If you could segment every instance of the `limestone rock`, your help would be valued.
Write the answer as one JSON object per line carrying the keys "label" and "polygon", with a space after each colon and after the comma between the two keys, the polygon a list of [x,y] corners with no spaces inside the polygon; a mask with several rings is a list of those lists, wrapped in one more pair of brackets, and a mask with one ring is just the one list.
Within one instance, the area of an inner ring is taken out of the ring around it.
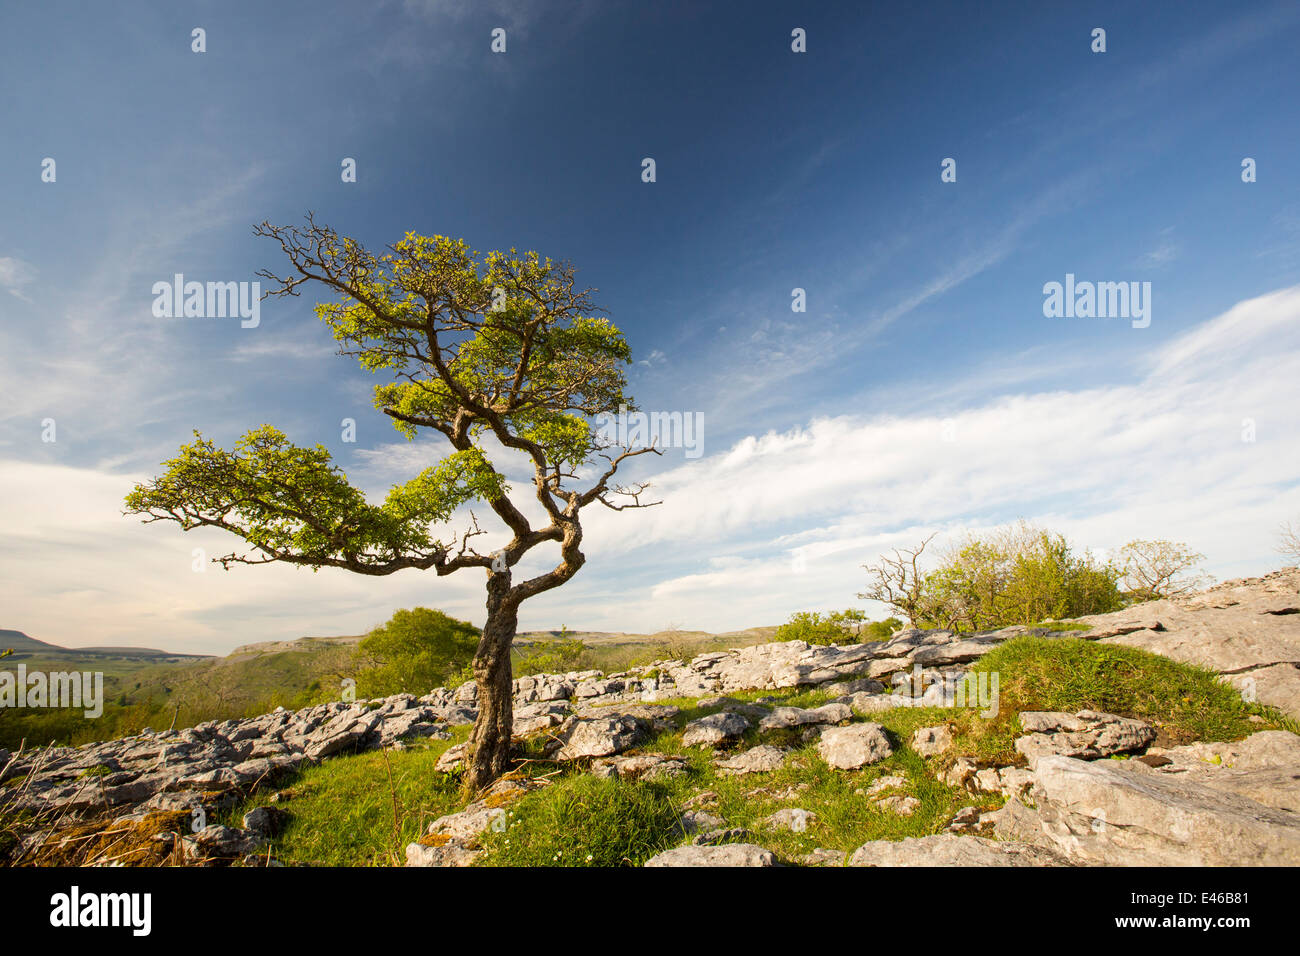
{"label": "limestone rock", "polygon": [[844,866],[848,856],[845,851],[841,851],[823,848],[818,848],[802,857],[801,862],[807,866]]}
{"label": "limestone rock", "polygon": [[810,823],[817,819],[817,813],[798,808],[784,808],[772,814],[763,821],[764,826],[774,829],[782,829],[794,832],[801,832],[806,831]]}
{"label": "limestone rock", "polygon": [[1025,756],[1032,770],[1043,756],[1056,755],[1092,759],[1139,750],[1155,741],[1156,731],[1145,722],[1089,710],[1082,710],[1073,715],[1053,712],[1023,712],[1020,716],[1021,726],[1030,733],[1017,739],[1015,743],[1016,750]]}
{"label": "limestone rock", "polygon": [[254,851],[261,842],[260,836],[246,831],[234,829],[212,823],[196,833],[184,835],[182,839],[183,852],[188,859],[197,861],[213,858],[224,860],[236,859]]}
{"label": "limestone rock", "polygon": [[867,795],[873,796],[889,789],[900,788],[906,786],[907,780],[903,777],[894,775],[890,775],[879,778],[871,783],[864,792]]}
{"label": "limestone rock", "polygon": [[769,731],[779,729],[787,729],[809,725],[839,724],[852,718],[852,710],[843,703],[830,703],[817,708],[809,709],[793,707],[777,707],[760,721],[759,727],[761,731]]}
{"label": "limestone rock", "polygon": [[663,852],[646,861],[645,867],[723,867],[774,866],[778,863],[771,852],[754,844],[732,843],[720,845],[692,845],[680,847]]}
{"label": "limestone rock", "polygon": [[596,775],[604,777],[616,777],[629,780],[643,779],[648,780],[662,779],[679,776],[686,772],[688,762],[682,757],[653,753],[640,755],[603,758],[593,761],[592,770]]}
{"label": "limestone rock", "polygon": [[915,797],[903,795],[892,795],[880,799],[876,801],[878,805],[895,813],[902,816],[911,816],[920,805],[920,801]]}
{"label": "limestone rock", "polygon": [[945,724],[937,726],[920,728],[911,736],[911,748],[923,757],[934,756],[947,751],[952,745],[953,741],[951,732]]}
{"label": "limestone rock", "polygon": [[406,848],[406,867],[464,867],[471,866],[481,856],[483,851],[467,848],[455,842],[448,842],[441,845],[426,845],[418,843],[408,844]]}
{"label": "limestone rock", "polygon": [[716,766],[722,775],[731,775],[761,772],[769,772],[780,767],[786,758],[787,752],[779,748],[768,745],[759,745],[725,760],[716,761]]}
{"label": "limestone rock", "polygon": [[652,725],[650,720],[628,714],[616,714],[605,717],[571,717],[560,727],[550,745],[550,751],[554,759],[564,761],[590,757],[605,757],[619,754],[636,746],[649,738]]}
{"label": "limestone rock", "polygon": [[844,770],[854,770],[879,761],[891,755],[894,750],[882,726],[874,723],[859,723],[827,729],[817,745],[818,753],[834,768]]}
{"label": "limestone rock", "polygon": [[1050,850],[1015,842],[1001,842],[973,836],[939,834],[922,837],[910,837],[898,842],[881,840],[865,844],[853,852],[848,861],[849,866],[877,867],[886,866],[911,867],[924,866],[999,867],[1024,866],[1064,866],[1064,860]]}
{"label": "limestone rock", "polygon": [[685,834],[690,835],[701,832],[707,832],[725,827],[725,820],[701,810],[688,810],[681,815],[681,828]]}
{"label": "limestone rock", "polygon": [[289,820],[289,814],[282,809],[271,807],[258,807],[245,814],[242,819],[242,825],[245,830],[264,838],[269,839],[275,837],[282,830]]}
{"label": "limestone rock", "polygon": [[913,705],[913,700],[906,696],[894,694],[879,694],[857,693],[852,695],[848,702],[852,711],[859,716],[869,716],[873,714]]}
{"label": "limestone rock", "polygon": [[750,721],[739,713],[728,711],[721,711],[690,722],[686,726],[682,742],[683,746],[701,746],[714,747],[733,742],[741,737],[751,726]]}
{"label": "limestone rock", "polygon": [[998,835],[1034,842],[1082,864],[1169,866],[1292,866],[1300,864],[1300,816],[1212,785],[1209,779],[1196,780],[1175,773],[1163,773],[1132,761],[1089,761],[1057,756],[1039,758],[1034,774],[1033,810],[1013,801],[997,818]]}
{"label": "limestone rock", "polygon": [[968,757],[962,756],[956,759],[950,768],[939,775],[940,781],[952,787],[970,789],[978,773],[978,768],[974,760]]}

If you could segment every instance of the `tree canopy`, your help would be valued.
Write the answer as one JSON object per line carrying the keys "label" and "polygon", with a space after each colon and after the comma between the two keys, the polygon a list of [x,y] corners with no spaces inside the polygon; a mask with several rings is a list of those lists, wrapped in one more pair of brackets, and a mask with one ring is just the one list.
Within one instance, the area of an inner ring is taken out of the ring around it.
{"label": "tree canopy", "polygon": [[[431,526],[446,524],[461,506],[485,501],[516,536],[503,552],[508,565],[541,541],[565,541],[565,527],[582,507],[597,501],[616,510],[639,505],[644,485],[626,487],[609,484],[621,460],[655,449],[623,449],[609,456],[590,418],[634,402],[625,392],[630,350],[619,329],[595,311],[590,290],[577,290],[574,267],[513,250],[478,255],[461,240],[410,233],[380,256],[309,217],[306,227],[258,226],[255,233],[278,241],[297,272],[285,278],[261,271],[276,286],[268,295],[297,296],[303,283],[317,281],[338,294],[340,301],[317,304],[316,313],[329,327],[343,354],[355,357],[365,370],[389,373],[393,380],[374,387],[374,405],[410,440],[424,427],[441,434],[451,446],[444,459],[390,490],[382,504],[371,504],[335,464],[325,446],[299,447],[271,424],[252,429],[227,452],[199,434],[165,465],[166,474],[135,488],[126,500],[127,512],[176,522],[186,529],[210,526],[232,532],[252,546],[253,552],[216,558],[223,565],[277,561],[381,575],[408,568],[433,569],[443,575],[467,566],[490,567],[492,556],[475,552],[469,540],[482,532],[476,522],[451,541],[431,538]],[[552,521],[536,531],[509,498],[510,486],[484,450],[487,436],[532,460],[536,498]],[[518,585],[520,599],[561,582],[564,570]],[[584,490],[572,487],[582,466],[600,458],[607,466]],[[576,551],[567,558],[574,572],[582,560]]]}

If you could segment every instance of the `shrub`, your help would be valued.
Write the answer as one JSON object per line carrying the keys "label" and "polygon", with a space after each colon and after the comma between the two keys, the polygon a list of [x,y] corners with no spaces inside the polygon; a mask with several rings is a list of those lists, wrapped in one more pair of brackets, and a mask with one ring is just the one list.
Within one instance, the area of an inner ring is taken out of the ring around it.
{"label": "shrub", "polygon": [[[778,627],[772,640],[779,641],[801,640],[810,644],[857,643],[885,640],[902,625],[902,621],[893,617],[877,622],[868,622],[864,612],[857,609],[847,609],[842,611],[828,613],[824,616],[819,612],[798,612],[792,615],[788,622]],[[852,630],[848,625],[857,625]]]}
{"label": "shrub", "polygon": [[811,644],[846,643],[852,638],[841,623],[861,622],[866,620],[865,613],[854,608],[838,612],[832,612],[824,616],[819,612],[798,612],[793,614],[788,622],[778,627],[774,637],[775,641],[801,640]]}
{"label": "shrub", "polygon": [[479,630],[471,624],[451,618],[440,611],[417,607],[412,610],[398,610],[387,623],[371,632],[358,646],[358,659],[364,663],[356,678],[358,697],[382,697],[404,692],[423,696],[435,687],[446,685],[449,676],[463,669],[473,658],[479,639]]}

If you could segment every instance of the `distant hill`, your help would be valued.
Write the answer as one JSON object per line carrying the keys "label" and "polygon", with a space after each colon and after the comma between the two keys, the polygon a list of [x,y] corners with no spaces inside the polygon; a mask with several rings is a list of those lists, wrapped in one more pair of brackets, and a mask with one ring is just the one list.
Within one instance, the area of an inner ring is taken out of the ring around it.
{"label": "distant hill", "polygon": [[236,648],[228,655],[226,659],[241,659],[282,652],[311,652],[327,647],[335,647],[341,645],[354,645],[360,642],[366,635],[330,637],[305,637],[292,640],[262,642],[243,645]]}
{"label": "distant hill", "polygon": [[102,658],[125,659],[137,659],[143,662],[155,663],[162,661],[195,661],[209,658],[213,655],[200,655],[129,646],[104,646],[80,648],[69,648],[34,639],[20,631],[11,629],[0,629],[0,651],[11,648],[14,653],[5,661],[15,661],[32,657],[44,659],[93,659]]}
{"label": "distant hill", "polygon": [[60,651],[65,649],[32,638],[20,631],[8,629],[0,629],[0,650],[11,649],[18,653],[38,651]]}

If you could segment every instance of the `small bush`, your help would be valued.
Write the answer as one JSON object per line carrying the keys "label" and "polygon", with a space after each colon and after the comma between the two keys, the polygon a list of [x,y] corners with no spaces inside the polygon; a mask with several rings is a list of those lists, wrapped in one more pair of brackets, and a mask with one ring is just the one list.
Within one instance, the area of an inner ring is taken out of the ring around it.
{"label": "small bush", "polygon": [[462,672],[474,655],[479,639],[479,631],[472,624],[452,618],[440,611],[417,607],[412,610],[398,610],[387,623],[372,632],[358,644],[357,657],[363,668],[357,674],[357,694],[361,697],[384,697],[403,692],[422,695],[439,686],[445,686],[449,675]]}
{"label": "small bush", "polygon": [[[878,622],[867,622],[866,613],[857,609],[847,609],[843,611],[832,612],[824,616],[819,612],[798,612],[792,615],[789,621],[777,628],[773,641],[801,640],[808,643],[823,645],[886,640],[902,623],[897,617]],[[856,635],[849,629],[848,625],[856,625]]]}

